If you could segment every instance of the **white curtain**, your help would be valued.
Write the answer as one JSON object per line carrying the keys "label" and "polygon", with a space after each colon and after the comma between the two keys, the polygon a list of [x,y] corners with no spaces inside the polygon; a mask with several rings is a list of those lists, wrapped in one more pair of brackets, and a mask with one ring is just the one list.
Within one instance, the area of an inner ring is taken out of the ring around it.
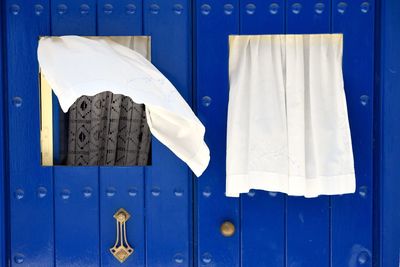
{"label": "white curtain", "polygon": [[174,85],[148,60],[135,50],[149,52],[148,45],[141,46],[139,39],[126,40],[116,37],[98,37],[63,36],[59,37],[42,37],[39,42],[38,51],[38,59],[42,73],[58,98],[62,110],[66,112],[81,95],[92,96],[108,91],[129,97],[137,104],[144,104],[147,123],[153,136],[166,146],[178,157],[187,163],[196,176],[200,176],[208,166],[210,155],[208,147],[204,141],[205,128]]}
{"label": "white curtain", "polygon": [[226,195],[235,197],[252,189],[260,189],[307,197],[351,193],[355,192],[355,182],[354,163],[342,73],[342,50],[343,36],[339,34],[320,34],[318,35],[275,35],[231,36],[229,66],[230,87],[227,138]]}

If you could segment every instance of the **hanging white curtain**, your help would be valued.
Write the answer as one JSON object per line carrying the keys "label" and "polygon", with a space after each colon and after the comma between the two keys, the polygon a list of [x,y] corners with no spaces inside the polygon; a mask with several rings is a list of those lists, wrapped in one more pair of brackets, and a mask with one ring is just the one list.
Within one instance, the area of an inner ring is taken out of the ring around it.
{"label": "hanging white curtain", "polygon": [[253,189],[260,189],[307,197],[351,193],[355,192],[355,182],[354,163],[342,73],[342,48],[343,38],[341,34],[321,34],[317,35],[276,35],[230,36],[230,52],[229,67],[230,87],[227,136],[226,196],[235,196]]}
{"label": "hanging white curtain", "polygon": [[118,38],[97,37],[89,38],[77,36],[63,36],[59,37],[42,37],[39,42],[38,51],[38,59],[42,73],[58,98],[62,110],[66,112],[81,95],[92,96],[108,91],[130,97],[137,104],[145,104],[146,120],[152,135],[171,150],[178,157],[187,163],[196,176],[200,176],[207,167],[210,159],[209,149],[204,141],[205,128],[175,87],[154,65],[139,53],[129,48],[133,44],[136,51],[136,44],[129,41],[121,45],[119,41],[123,42]]}

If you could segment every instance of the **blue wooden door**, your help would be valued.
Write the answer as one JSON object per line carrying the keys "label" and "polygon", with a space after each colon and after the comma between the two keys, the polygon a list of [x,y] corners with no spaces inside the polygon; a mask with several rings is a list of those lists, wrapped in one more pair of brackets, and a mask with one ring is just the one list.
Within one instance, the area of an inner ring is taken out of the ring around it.
{"label": "blue wooden door", "polygon": [[[210,165],[205,173],[198,181],[196,200],[197,228],[197,265],[202,266],[288,266],[319,267],[372,266],[373,154],[373,118],[374,86],[373,82],[374,70],[374,1],[300,0],[230,0],[219,1],[197,0],[195,9],[196,85],[196,94],[198,115],[207,127],[206,140],[210,147],[212,157]],[[344,59],[343,64],[345,85],[355,157],[357,181],[357,192],[351,195],[307,199],[300,197],[289,197],[283,194],[271,192],[253,191],[237,199],[224,197],[227,104],[228,98],[228,35],[233,34],[318,33],[331,33],[344,33]],[[236,231],[232,237],[225,237],[219,233],[219,226],[226,221],[230,221],[235,225]]]}
{"label": "blue wooden door", "polygon": [[41,0],[33,1],[7,0],[5,4],[7,61],[8,111],[10,210],[10,262],[12,266],[120,266],[119,262],[112,256],[109,250],[114,244],[116,236],[114,213],[122,207],[132,215],[127,224],[128,240],[135,251],[123,264],[127,266],[190,266],[192,262],[192,177],[186,165],[154,138],[152,145],[152,166],[144,167],[69,167],[63,166],[41,167],[40,138],[38,68],[36,53],[39,36],[56,35],[151,35],[152,61],[171,81],[190,104],[192,95],[191,60],[191,1],[99,0],[80,1],[76,0]]}
{"label": "blue wooden door", "polygon": [[[115,240],[115,222],[113,215],[120,208],[126,209],[132,216],[128,222],[128,239],[135,251],[123,265],[128,266],[166,266],[321,267],[372,266],[373,161],[374,41],[375,4],[373,0],[340,1],[336,0],[123,0],[6,0],[4,4],[6,60],[7,109],[7,176],[9,188],[9,250],[11,266],[118,266],[122,265],[108,252]],[[344,76],[356,164],[357,192],[352,195],[306,199],[273,192],[253,191],[238,198],[225,198],[225,142],[228,91],[228,34],[324,33],[344,32]],[[211,151],[211,162],[203,176],[195,180],[186,165],[155,139],[152,144],[152,167],[42,167],[40,161],[40,137],[38,69],[36,52],[39,35],[151,35],[152,62],[166,75],[195,110],[206,127],[206,141]],[[220,234],[220,225],[229,221],[235,226],[235,234],[229,238]]]}

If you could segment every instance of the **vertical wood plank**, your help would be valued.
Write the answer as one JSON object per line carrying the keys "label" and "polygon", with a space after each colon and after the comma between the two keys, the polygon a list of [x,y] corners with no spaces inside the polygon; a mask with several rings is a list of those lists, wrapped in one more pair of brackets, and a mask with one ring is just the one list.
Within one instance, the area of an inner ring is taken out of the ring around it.
{"label": "vertical wood plank", "polygon": [[97,6],[98,16],[97,26],[99,35],[109,36],[130,35],[142,35],[142,0],[98,0]]}
{"label": "vertical wood plank", "polygon": [[[5,52],[4,41],[5,25],[3,20],[0,20],[0,27],[1,31],[0,36],[0,101],[0,167],[0,199],[4,200],[0,204],[0,266],[5,267],[8,256],[7,257],[6,236],[7,236],[6,231],[6,214],[9,202],[7,198],[7,193],[6,184],[8,184],[6,170],[6,149],[8,140],[6,136],[6,111],[5,98],[6,94],[4,64],[5,66]],[[0,4],[0,13],[3,17],[5,15],[4,8],[4,4]]]}
{"label": "vertical wood plank", "polygon": [[285,30],[285,16],[286,18],[285,9],[285,0],[281,0],[277,1],[270,0],[266,1],[258,0],[253,1],[249,0],[242,0],[240,3],[240,34],[283,34]]}
{"label": "vertical wood plank", "polygon": [[[55,234],[56,266],[100,266],[100,255],[99,248],[100,244],[99,213],[99,184],[98,179],[99,167],[74,167],[58,166],[54,168]],[[96,0],[89,1],[71,0],[65,1],[53,0],[51,7],[52,35],[56,36],[73,34],[78,35],[92,36],[96,35]]]}
{"label": "vertical wood plank", "polygon": [[296,34],[319,33],[331,33],[331,0],[316,0],[308,1],[304,0],[300,1],[292,0],[287,0],[287,4],[286,13],[287,11],[286,29],[288,34]]}
{"label": "vertical wood plank", "polygon": [[[114,213],[120,208],[124,208],[131,216],[127,223],[127,239],[134,252],[123,264],[133,266],[145,266],[145,257],[146,253],[144,202],[145,198],[144,185],[144,167],[137,167],[100,167],[99,183],[100,189],[100,248],[101,266],[120,266],[121,264],[109,251],[110,247],[114,245],[116,236]],[[115,36],[122,35],[126,36],[135,35],[142,35],[142,0],[136,0],[114,1],[98,0],[97,7],[97,15],[98,35],[105,36]]]}
{"label": "vertical wood plank", "polygon": [[344,56],[343,60],[344,82],[347,100],[355,161],[357,190],[356,194],[332,197],[331,236],[331,266],[335,267],[350,266],[372,266],[372,234],[373,164],[373,136],[374,66],[374,0],[343,1],[333,0],[332,7],[332,24],[334,32],[344,32]]}
{"label": "vertical wood plank", "polygon": [[96,35],[96,15],[97,11],[96,4],[96,0],[51,0],[51,9],[52,35],[84,35],[88,36],[92,35]]}
{"label": "vertical wood plank", "polygon": [[[376,157],[379,162],[379,180],[375,181],[376,188],[375,191],[380,190],[379,195],[374,197],[378,205],[374,207],[379,209],[380,213],[376,212],[375,215],[380,222],[374,229],[379,242],[376,243],[377,260],[377,266],[400,266],[400,259],[399,255],[400,249],[400,196],[399,192],[400,184],[398,163],[400,148],[400,141],[399,116],[400,112],[398,102],[400,90],[400,55],[399,51],[400,43],[400,2],[393,0],[385,0],[381,2],[380,18],[381,20],[380,32],[380,53],[381,57],[380,66],[380,100],[378,114],[379,118],[377,122],[381,127],[378,129],[380,158]],[[374,58],[378,59],[378,55]]]}
{"label": "vertical wood plank", "polygon": [[[287,252],[286,258],[287,266],[311,266],[328,267],[330,260],[329,220],[330,216],[330,200],[328,196],[320,196],[316,198],[308,199],[300,197],[287,196],[286,218],[287,232],[286,234],[287,238],[286,242]],[[288,0],[286,12],[286,33],[291,34],[331,33],[330,20],[331,14],[330,10],[331,4],[329,0],[308,1],[306,0],[300,1]]]}
{"label": "vertical wood plank", "polygon": [[40,126],[38,72],[38,66],[36,56],[36,52],[39,36],[50,34],[49,15],[49,1],[39,0],[34,3],[16,0],[6,0],[5,5],[7,60],[7,88],[8,117],[9,155],[10,203],[10,265],[15,266],[36,266],[40,267],[53,266],[54,252],[53,231],[52,168],[41,167],[40,146]]}
{"label": "vertical wood plank", "polygon": [[98,167],[76,167],[54,166],[54,170],[55,216],[55,246],[56,266],[60,267],[81,266],[96,267],[100,266],[99,257],[99,209],[98,205],[99,201],[98,186]]}
{"label": "vertical wood plank", "polygon": [[[252,190],[247,194],[241,194],[241,266],[245,267],[260,266],[284,266],[285,250],[285,202],[283,194],[258,190]],[[253,1],[248,0],[240,2],[240,34],[281,34],[285,32],[285,1],[269,1],[261,0]]]}
{"label": "vertical wood plank", "polygon": [[[192,266],[192,176],[187,166],[162,144],[153,137],[152,148],[152,166],[146,168],[146,200],[145,204],[146,210],[146,229],[147,247],[146,258],[147,266]],[[144,35],[151,35],[151,56],[153,64],[172,82],[186,100],[191,103],[192,64],[191,55],[192,51],[191,34],[191,0],[144,0]]]}
{"label": "vertical wood plank", "polygon": [[[238,198],[225,198],[225,182],[226,174],[225,170],[226,146],[226,127],[229,84],[228,69],[229,47],[228,38],[229,34],[239,34],[239,0],[214,1],[202,0],[197,0],[195,8],[195,37],[196,57],[195,61],[196,81],[196,104],[198,115],[206,128],[206,140],[211,152],[211,160],[207,170],[197,181],[196,212],[197,223],[196,236],[198,245],[196,253],[198,266],[228,266],[232,267],[240,265],[240,237],[239,202]],[[223,237],[220,233],[220,226],[225,221],[231,221],[236,227],[236,233],[231,237]]]}
{"label": "vertical wood plank", "polygon": [[101,262],[101,266],[121,266],[121,263],[111,254],[109,250],[114,244],[116,240],[116,222],[113,216],[120,208],[124,208],[131,216],[127,223],[127,239],[130,245],[134,250],[133,254],[122,264],[129,266],[145,266],[145,247],[144,204],[144,167],[100,167],[100,232],[101,244],[100,248]]}

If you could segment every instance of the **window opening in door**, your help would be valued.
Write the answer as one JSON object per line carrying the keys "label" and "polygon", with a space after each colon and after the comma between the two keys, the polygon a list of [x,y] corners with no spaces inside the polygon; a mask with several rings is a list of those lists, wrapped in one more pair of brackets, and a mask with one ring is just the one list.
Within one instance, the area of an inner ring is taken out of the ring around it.
{"label": "window opening in door", "polygon": [[[151,164],[151,135],[146,118],[145,106],[134,102],[130,97],[124,95],[111,93],[111,89],[92,96],[83,95],[76,100],[66,114],[62,111],[60,105],[49,84],[43,75],[40,75],[41,139],[42,166],[64,165],[73,166],[142,166]],[[117,36],[115,37],[105,37],[134,50],[150,60],[150,36]],[[105,38],[103,37],[88,37],[92,38]]]}

